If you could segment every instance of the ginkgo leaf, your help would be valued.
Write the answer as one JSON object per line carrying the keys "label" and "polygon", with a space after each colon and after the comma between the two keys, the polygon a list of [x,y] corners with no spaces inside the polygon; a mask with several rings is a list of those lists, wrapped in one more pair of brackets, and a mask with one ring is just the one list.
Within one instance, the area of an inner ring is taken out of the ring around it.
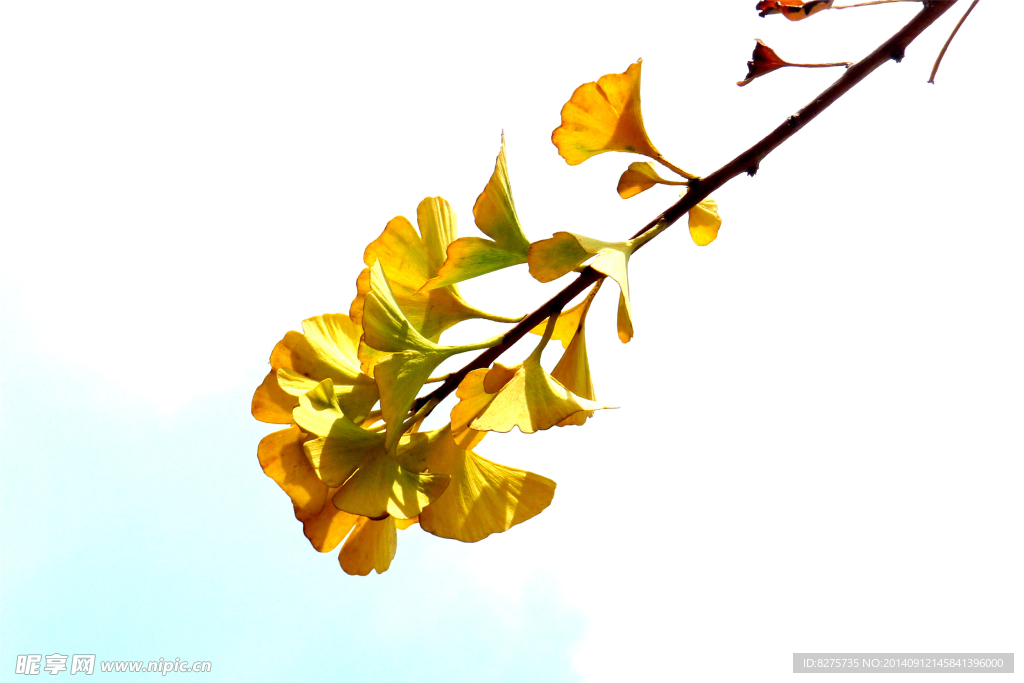
{"label": "ginkgo leaf", "polygon": [[466,376],[460,383],[456,391],[456,397],[460,400],[453,408],[450,415],[453,438],[458,445],[467,450],[475,447],[486,436],[486,432],[470,429],[469,425],[493,399],[496,393],[488,393],[484,387],[484,379],[489,371],[488,367],[471,371]]}
{"label": "ginkgo leaf", "polygon": [[507,379],[492,399],[469,425],[472,430],[506,432],[517,426],[522,433],[531,433],[552,427],[578,412],[602,409],[611,407],[578,396],[567,390],[543,369],[540,362],[541,354],[551,336],[555,325],[549,320],[549,328],[533,353],[516,368],[512,377]]}
{"label": "ginkgo leaf", "polygon": [[[462,321],[475,318],[509,323],[517,320],[489,314],[471,306],[463,299],[455,285],[423,291],[424,285],[437,274],[445,260],[448,247],[455,241],[457,235],[455,215],[447,201],[439,197],[425,198],[417,208],[418,233],[406,218],[399,216],[390,221],[381,235],[368,246],[364,253],[364,261],[367,267],[379,262],[391,285],[394,295],[411,324],[422,336],[436,342],[443,331]],[[370,289],[370,276],[368,267],[357,279],[357,295],[351,306],[350,315],[355,322],[362,324],[365,297]]]}
{"label": "ginkgo leaf", "polygon": [[453,284],[511,266],[526,262],[530,244],[523,231],[513,202],[505,152],[504,133],[501,146],[491,178],[477,199],[473,209],[476,225],[490,240],[474,237],[464,237],[456,240],[447,247],[447,257],[436,276],[423,286],[424,291]]}
{"label": "ginkgo leaf", "polygon": [[[585,338],[585,328],[586,314],[601,284],[600,280],[583,302],[584,307],[577,319],[577,324],[570,341],[558,363],[552,371],[550,375],[569,391],[585,399],[595,400],[596,396],[589,364]],[[575,414],[558,423],[558,426],[583,425],[587,419],[593,415],[593,411],[583,411]],[[556,324],[555,334],[559,333]]]}
{"label": "ginkgo leaf", "polygon": [[612,278],[620,287],[620,301],[617,326],[619,337],[625,343],[633,337],[632,315],[628,279],[628,260],[633,251],[664,228],[657,227],[636,238],[624,242],[610,243],[567,232],[556,233],[551,239],[535,242],[531,247],[529,259],[530,274],[543,283],[564,275],[591,258],[590,267]]}
{"label": "ginkgo leaf", "polygon": [[571,165],[576,165],[595,155],[610,151],[632,152],[657,158],[661,155],[651,142],[644,126],[640,102],[641,59],[621,74],[608,74],[595,81],[579,86],[561,110],[562,124],[553,132],[552,140],[562,157]]}
{"label": "ginkgo leaf", "polygon": [[[373,569],[380,573],[387,570],[395,554],[397,539],[388,533],[389,522],[392,529],[405,529],[417,522],[418,518],[403,520],[390,516],[383,520],[377,521],[345,512],[332,505],[325,505],[320,513],[304,521],[303,532],[317,551],[325,553],[335,549],[344,539],[345,543],[338,555],[342,570],[351,575],[367,575]],[[327,494],[332,498],[338,489],[333,487]]]}
{"label": "ginkgo leaf", "polygon": [[397,538],[395,518],[391,517],[380,520],[373,520],[360,516],[339,554],[339,564],[348,575],[366,576],[374,569],[379,575],[388,570],[397,551]]}
{"label": "ginkgo leaf", "polygon": [[775,51],[759,39],[756,39],[756,43],[751,60],[747,62],[748,70],[747,77],[743,80],[736,84],[743,87],[756,78],[778,69],[789,65],[789,63],[779,57]]}
{"label": "ginkgo leaf", "polygon": [[361,428],[342,414],[330,379],[326,379],[313,390],[299,399],[299,405],[293,412],[295,423],[315,437],[304,444],[307,456],[320,478],[327,486],[339,487],[332,500],[338,508],[352,514],[378,519],[388,514],[407,519],[418,515],[423,507],[441,495],[448,484],[448,476],[426,473],[403,455],[403,450],[411,450],[423,437],[422,433],[404,436],[405,449],[399,446],[393,454],[386,449],[384,435]]}
{"label": "ginkgo leaf", "polygon": [[700,202],[689,211],[688,221],[690,234],[694,242],[699,246],[706,246],[716,239],[723,220],[718,212],[718,206],[715,200],[709,198]]}
{"label": "ginkgo leaf", "polygon": [[641,193],[657,184],[672,185],[686,185],[686,181],[673,181],[662,178],[656,171],[651,162],[632,162],[621,175],[617,186],[617,191],[621,198],[628,199]]}
{"label": "ginkgo leaf", "polygon": [[756,7],[759,12],[759,16],[764,17],[769,14],[781,14],[791,21],[801,20],[818,12],[832,7],[834,0],[812,0],[808,1],[800,0],[761,0]]}
{"label": "ginkgo leaf", "polygon": [[352,420],[360,421],[378,400],[376,385],[372,378],[361,372],[357,351],[362,329],[345,314],[325,314],[304,320],[302,333],[291,331],[275,346],[270,358],[271,370],[254,395],[252,407],[254,417],[262,421],[280,424],[291,423],[291,411],[297,404],[297,397],[324,379],[331,377],[343,408]]}
{"label": "ginkgo leaf", "polygon": [[595,155],[612,151],[642,154],[658,161],[671,170],[687,178],[695,177],[667,161],[651,142],[644,126],[640,102],[641,60],[637,60],[624,73],[603,75],[598,81],[584,84],[577,88],[561,111],[561,125],[552,132],[552,140],[561,156],[571,165],[577,165]]}
{"label": "ginkgo leaf", "polygon": [[[318,551],[324,553],[329,552],[340,544],[359,520],[359,516],[340,510],[332,504],[326,504],[319,513],[303,522],[303,532],[314,548]],[[333,498],[339,487],[328,488],[327,495],[328,499]]]}
{"label": "ginkgo leaf", "polygon": [[554,495],[555,483],[540,475],[495,463],[459,446],[452,437],[452,429],[450,425],[429,434],[431,441],[424,460],[430,471],[449,475],[452,481],[443,495],[424,509],[419,518],[421,528],[435,535],[465,542],[476,542],[494,533],[502,532],[538,514],[549,505]]}
{"label": "ginkgo leaf", "polygon": [[474,370],[468,373],[457,388],[456,395],[460,400],[452,410],[450,415],[453,438],[460,447],[468,450],[474,448],[486,436],[487,432],[472,429],[468,426],[492,401],[500,389],[512,379],[520,366],[507,367],[496,361],[492,367]]}
{"label": "ginkgo leaf", "polygon": [[420,389],[439,364],[454,354],[486,348],[500,342],[500,337],[480,343],[453,347],[440,346],[419,333],[405,315],[391,289],[380,262],[375,262],[370,269],[370,290],[367,294],[363,319],[365,342],[369,347],[391,354],[376,361],[374,375],[380,395],[382,416],[387,425],[387,449],[393,452],[407,415]]}
{"label": "ginkgo leaf", "polygon": [[[603,280],[599,280],[591,289],[583,301],[569,309],[561,312],[557,318],[552,336],[552,339],[559,341],[564,349],[568,348],[587,313],[593,300],[600,288]],[[531,333],[542,336],[547,328],[546,319],[530,330]]]}
{"label": "ginkgo leaf", "polygon": [[528,260],[530,274],[539,281],[544,283],[552,281],[572,271],[593,255],[581,246],[574,234],[566,232],[556,232],[552,238],[538,241],[532,244]]}
{"label": "ginkgo leaf", "polygon": [[318,476],[303,449],[303,443],[309,439],[309,435],[294,425],[286,429],[269,434],[262,439],[258,447],[258,456],[261,467],[267,476],[274,480],[291,499],[297,520],[304,521],[318,514],[323,508],[327,497],[328,487]]}
{"label": "ginkgo leaf", "polygon": [[296,399],[281,388],[277,379],[277,371],[272,369],[254,393],[251,405],[251,413],[255,419],[265,423],[278,424],[291,424],[291,411],[297,403]]}
{"label": "ginkgo leaf", "polygon": [[780,58],[774,50],[766,45],[761,40],[757,39],[751,60],[747,62],[748,70],[747,77],[736,85],[744,86],[759,77],[783,67],[821,68],[826,67],[848,67],[853,63],[849,62],[815,63],[792,63]]}

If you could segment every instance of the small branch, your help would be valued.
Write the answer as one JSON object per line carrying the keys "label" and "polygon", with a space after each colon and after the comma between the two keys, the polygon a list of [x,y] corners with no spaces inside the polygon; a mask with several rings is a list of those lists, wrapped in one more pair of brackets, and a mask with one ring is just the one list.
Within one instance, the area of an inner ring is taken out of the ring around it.
{"label": "small branch", "polygon": [[952,32],[943,46],[935,62],[929,78],[928,83],[933,84],[935,77],[945,53],[958,31],[980,0],[974,0],[970,6],[955,26]]}
{"label": "small branch", "polygon": [[[693,178],[686,195],[633,235],[634,239],[655,228],[660,232],[677,221],[691,209],[736,176],[758,168],[761,160],[800,130],[871,73],[890,60],[902,59],[906,47],[959,0],[930,0],[910,22],[866,57],[848,68],[839,79],[796,114],[791,116],[764,138],[706,178]],[[438,403],[455,391],[468,372],[488,367],[502,354],[544,320],[563,309],[572,300],[605,275],[587,266],[573,282],[507,332],[501,343],[488,349],[461,369],[453,373],[438,387],[428,394],[417,399],[412,409],[416,411],[431,402]]]}

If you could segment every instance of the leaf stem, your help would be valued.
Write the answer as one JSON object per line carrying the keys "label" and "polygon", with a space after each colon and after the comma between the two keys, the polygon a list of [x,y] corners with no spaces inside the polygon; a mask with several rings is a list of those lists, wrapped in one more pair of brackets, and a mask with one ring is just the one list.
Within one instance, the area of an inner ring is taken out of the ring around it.
{"label": "leaf stem", "polygon": [[548,318],[548,321],[541,339],[534,351],[531,353],[530,358],[535,358],[539,359],[543,351],[552,337],[560,311],[561,310],[553,312]]}
{"label": "leaf stem", "polygon": [[810,68],[835,67],[839,66],[850,67],[854,62],[834,62],[832,63],[789,63],[786,65],[791,66]]}
{"label": "leaf stem", "polygon": [[[688,180],[697,180],[699,177],[684,170],[676,166],[659,154],[655,159],[657,161],[670,170]],[[689,184],[684,182],[679,184]]]}

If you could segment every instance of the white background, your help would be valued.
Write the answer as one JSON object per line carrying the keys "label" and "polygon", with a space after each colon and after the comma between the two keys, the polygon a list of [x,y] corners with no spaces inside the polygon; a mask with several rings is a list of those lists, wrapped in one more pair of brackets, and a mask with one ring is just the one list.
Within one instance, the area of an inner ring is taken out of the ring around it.
{"label": "white background", "polygon": [[[304,667],[305,680],[394,680],[385,654],[339,644],[365,626],[375,603],[329,618],[321,650],[302,634],[272,636],[324,596],[377,591],[402,624],[377,621],[367,636],[416,651],[417,633],[431,633],[446,663],[402,673],[405,680],[503,680],[516,658],[536,653],[547,609],[571,619],[530,673],[532,680],[787,680],[793,652],[1001,652],[1021,650],[1021,497],[1024,253],[1020,213],[1019,3],[982,2],[953,43],[934,86],[925,83],[933,58],[966,4],[953,10],[911,47],[902,65],[888,64],[764,161],[756,178],[739,177],[716,195],[725,222],[716,243],[696,248],[682,224],[660,237],[630,264],[636,339],[622,346],[614,335],[614,287],[606,287],[591,314],[588,339],[599,399],[622,408],[597,414],[585,427],[487,438],[479,450],[487,458],[543,473],[560,483],[552,508],[523,526],[470,547],[405,531],[393,569],[381,577],[350,578],[304,543],[280,493],[258,470],[254,449],[265,429],[245,417],[273,344],[307,316],[348,309],[364,248],[395,214],[412,215],[423,196],[444,195],[461,218],[461,235],[475,234],[470,207],[490,174],[504,129],[515,201],[530,240],[564,229],[608,240],[625,239],[676,198],[668,187],[623,202],[613,191],[619,174],[635,158],[610,153],[569,168],[549,142],[560,108],[577,86],[642,58],[646,128],[661,152],[686,169],[707,175],[765,134],[837,78],[838,70],[782,70],[737,89],[756,37],[792,61],[858,60],[912,17],[916,4],[826,12],[801,23],[757,17],[749,2],[596,3],[393,3],[371,7],[328,3],[18,3],[0,9],[0,197],[2,319],[4,668],[15,652],[59,651],[94,627],[88,613],[30,621],[32,601],[77,573],[58,545],[74,517],[107,559],[90,569],[111,596],[153,583],[146,562],[115,551],[143,504],[142,487],[157,491],[161,534],[204,543],[242,489],[248,513],[232,519],[235,544],[216,557],[191,557],[179,590],[226,594],[202,578],[214,570],[223,582],[261,557],[295,576],[288,591],[237,594],[212,635],[186,659],[212,659],[224,681],[252,658]],[[508,316],[529,311],[564,284],[541,286],[521,267],[462,286],[469,302]],[[148,616],[106,618],[130,659],[136,623],[152,624],[163,608],[181,633],[205,618],[157,598]],[[483,602],[439,601],[429,612],[409,591],[452,582]],[[187,473],[152,446],[178,443],[190,459]],[[466,625],[485,602],[499,617],[482,629]],[[514,630],[524,651],[487,654]],[[449,338],[480,338],[493,328],[469,324]],[[541,617],[523,609],[543,595]],[[170,576],[184,559],[162,559]]]}

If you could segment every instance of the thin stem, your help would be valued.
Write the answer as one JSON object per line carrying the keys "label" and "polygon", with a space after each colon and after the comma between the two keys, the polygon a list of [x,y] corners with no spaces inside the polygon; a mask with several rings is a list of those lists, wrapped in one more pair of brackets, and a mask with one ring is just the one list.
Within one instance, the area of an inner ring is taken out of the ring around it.
{"label": "thin stem", "polygon": [[943,46],[935,62],[929,78],[928,83],[933,84],[935,77],[945,53],[958,31],[980,0],[974,0],[970,6],[955,26],[952,32]]}
{"label": "thin stem", "polygon": [[531,353],[530,358],[539,358],[552,337],[560,311],[555,311],[548,317],[548,321],[541,339],[534,351]]}
{"label": "thin stem", "polygon": [[851,66],[854,62],[835,62],[831,63],[788,63],[787,66],[792,66],[808,68],[835,67],[840,66],[847,67]]}
{"label": "thin stem", "polygon": [[662,221],[655,224],[655,225],[638,236],[631,239],[626,242],[633,247],[633,251],[637,250],[646,243],[668,228],[672,224]]}
{"label": "thin stem", "polygon": [[412,426],[426,418],[432,411],[440,401],[436,399],[429,400],[416,410],[415,413],[404,422],[401,429],[401,433],[404,433],[409,430]]}
{"label": "thin stem", "polygon": [[480,317],[483,319],[494,322],[510,324],[514,324],[522,321],[525,316],[521,316],[514,318],[512,318],[484,313]]}
{"label": "thin stem", "polygon": [[[698,178],[698,176],[687,172],[676,166],[660,155],[654,159],[664,166],[675,173],[689,180],[694,180]],[[689,183],[681,183],[685,185]]]}
{"label": "thin stem", "polygon": [[[761,140],[709,176],[695,181],[683,197],[636,233],[632,238],[637,238],[657,226],[660,231],[671,225],[724,184],[742,173],[755,174],[762,160],[870,74],[889,60],[900,61],[907,47],[926,29],[959,0],[930,0],[910,22],[866,57],[852,66],[831,85],[809,104],[792,116]],[[555,311],[559,311],[591,285],[605,277],[588,266],[564,289],[504,334],[502,343],[487,350],[461,369],[455,372],[431,393],[417,399],[413,407],[421,407],[431,401],[440,401],[456,390],[464,377],[473,370],[488,367],[504,352]]]}
{"label": "thin stem", "polygon": [[871,1],[845,5],[833,5],[830,9],[844,9],[874,5],[895,3],[896,2],[920,2],[923,0],[871,0]]}
{"label": "thin stem", "polygon": [[452,373],[447,373],[447,374],[439,376],[429,378],[425,380],[425,384],[441,382],[449,378]]}
{"label": "thin stem", "polygon": [[505,340],[505,335],[500,334],[478,343],[472,344],[462,345],[453,348],[459,349],[455,353],[460,353],[491,348],[500,345]]}

